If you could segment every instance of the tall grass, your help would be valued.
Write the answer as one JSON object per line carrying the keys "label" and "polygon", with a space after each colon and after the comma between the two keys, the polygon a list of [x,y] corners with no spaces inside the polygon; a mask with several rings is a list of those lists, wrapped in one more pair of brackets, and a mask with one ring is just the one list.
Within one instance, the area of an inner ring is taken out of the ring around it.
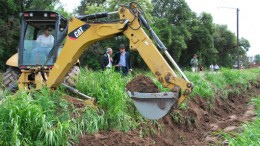
{"label": "tall grass", "polygon": [[225,82],[226,80],[227,84],[231,85],[235,86],[233,85],[239,85],[237,84],[246,86],[248,85],[248,81],[252,80],[256,80],[257,76],[257,74],[253,72],[252,72],[249,70],[239,71],[241,70],[228,70],[226,69],[222,71],[223,73],[224,78],[225,76]]}
{"label": "tall grass", "polygon": [[191,95],[189,96],[196,96],[196,95],[206,98],[212,98],[214,95],[214,88],[210,82],[206,80],[204,74],[188,72],[185,72],[187,76],[194,85],[194,87]]}
{"label": "tall grass", "polygon": [[69,117],[68,112],[64,112],[64,107],[59,104],[63,102],[60,97],[62,92],[56,91],[52,93],[47,89],[42,89],[42,91],[40,92],[29,93],[25,92],[19,92],[14,95],[6,95],[1,104],[0,109],[0,145],[68,145],[69,135],[66,133],[70,133],[74,131],[74,135],[76,133],[74,130],[74,125],[69,118],[63,118],[65,117]]}
{"label": "tall grass", "polygon": [[131,76],[125,77],[118,73],[111,71],[113,70],[102,72],[87,72],[84,70],[82,70],[78,81],[77,88],[84,93],[90,96],[95,97],[99,107],[99,114],[86,112],[84,116],[88,117],[89,113],[90,114],[100,120],[96,122],[99,126],[93,125],[95,130],[119,129],[123,131],[127,131],[134,128],[138,126],[140,121],[137,120],[143,120],[139,114],[136,110],[131,100],[127,95],[125,91],[125,87],[128,82],[131,78]]}
{"label": "tall grass", "polygon": [[[191,95],[192,97],[197,95],[206,98],[211,98],[219,94],[223,94],[226,95],[227,93],[236,91],[237,92],[245,91],[248,86],[250,86],[250,81],[255,82],[259,76],[260,70],[260,69],[237,70],[223,69],[219,72],[207,72],[199,73],[185,72],[187,76],[190,80],[195,86],[193,90]],[[233,86],[230,89],[229,86]],[[238,87],[240,88],[235,88]],[[232,91],[229,90],[231,89]]]}
{"label": "tall grass", "polygon": [[222,133],[222,135],[227,141],[229,146],[245,145],[256,146],[260,145],[260,126],[259,128],[260,122],[260,95],[258,98],[252,99],[252,103],[255,104],[257,115],[258,115],[256,120],[253,122],[248,123],[243,125],[243,131],[240,133]]}

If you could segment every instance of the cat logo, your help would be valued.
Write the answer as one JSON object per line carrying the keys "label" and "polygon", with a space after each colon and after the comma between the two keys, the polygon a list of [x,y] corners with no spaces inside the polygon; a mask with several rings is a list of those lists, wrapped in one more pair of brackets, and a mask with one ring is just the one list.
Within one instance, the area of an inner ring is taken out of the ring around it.
{"label": "cat logo", "polygon": [[82,27],[80,27],[75,31],[74,32],[75,37],[79,38],[78,37],[83,33]]}
{"label": "cat logo", "polygon": [[68,35],[71,40],[75,40],[81,36],[90,26],[89,24],[85,24],[81,26],[70,32]]}

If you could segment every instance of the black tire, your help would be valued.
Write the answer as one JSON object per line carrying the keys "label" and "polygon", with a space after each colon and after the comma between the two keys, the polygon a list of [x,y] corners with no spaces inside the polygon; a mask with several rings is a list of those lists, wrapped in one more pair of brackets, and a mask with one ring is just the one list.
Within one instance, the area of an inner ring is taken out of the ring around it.
{"label": "black tire", "polygon": [[17,82],[21,73],[19,69],[20,68],[14,67],[8,67],[6,71],[3,76],[3,84],[2,84],[4,88],[12,92],[16,92],[18,90],[18,86]]}
{"label": "black tire", "polygon": [[77,80],[80,73],[80,69],[79,66],[75,66],[77,65],[73,66],[69,72],[66,76],[64,80],[64,83],[70,86],[75,87],[76,85]]}

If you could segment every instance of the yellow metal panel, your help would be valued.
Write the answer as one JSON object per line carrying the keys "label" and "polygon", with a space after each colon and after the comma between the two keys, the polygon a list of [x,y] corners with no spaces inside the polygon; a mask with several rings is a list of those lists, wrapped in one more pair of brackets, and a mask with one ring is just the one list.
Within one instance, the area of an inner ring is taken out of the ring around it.
{"label": "yellow metal panel", "polygon": [[16,67],[18,67],[18,53],[15,54],[8,59],[6,63],[6,65]]}
{"label": "yellow metal panel", "polygon": [[29,84],[30,82],[28,79],[29,74],[30,76],[30,71],[26,70],[22,70],[21,73],[21,74],[18,80],[18,86],[19,90],[27,90],[28,92],[29,88]]}

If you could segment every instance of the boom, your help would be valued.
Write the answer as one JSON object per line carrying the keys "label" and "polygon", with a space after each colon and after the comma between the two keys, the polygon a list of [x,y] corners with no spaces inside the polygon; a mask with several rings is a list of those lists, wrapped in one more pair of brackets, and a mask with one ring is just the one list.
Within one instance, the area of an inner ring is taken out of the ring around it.
{"label": "boom", "polygon": [[[50,73],[46,83],[48,87],[55,88],[61,83],[66,74],[73,65],[85,50],[85,48],[98,41],[113,37],[122,34],[126,36],[129,40],[130,44],[130,49],[137,50],[145,62],[156,77],[165,87],[169,88],[173,92],[179,93],[178,104],[179,105],[184,101],[191,92],[192,88],[192,84],[188,80],[182,72],[183,78],[177,76],[170,66],[163,57],[152,41],[147,35],[141,26],[141,23],[150,31],[158,46],[162,47],[165,52],[167,56],[169,55],[166,49],[149,26],[144,18],[138,10],[135,3],[132,3],[132,5],[128,7],[126,6],[120,6],[117,12],[118,12],[120,18],[117,22],[99,23],[93,23],[82,21],[80,20],[88,20],[84,17],[76,18],[70,18],[68,25],[68,31],[65,44]],[[170,56],[170,60],[173,61],[174,65],[177,66],[177,70],[181,71],[180,70],[172,58]],[[106,16],[104,15],[96,15],[99,16]],[[95,16],[91,15],[91,18]]]}

